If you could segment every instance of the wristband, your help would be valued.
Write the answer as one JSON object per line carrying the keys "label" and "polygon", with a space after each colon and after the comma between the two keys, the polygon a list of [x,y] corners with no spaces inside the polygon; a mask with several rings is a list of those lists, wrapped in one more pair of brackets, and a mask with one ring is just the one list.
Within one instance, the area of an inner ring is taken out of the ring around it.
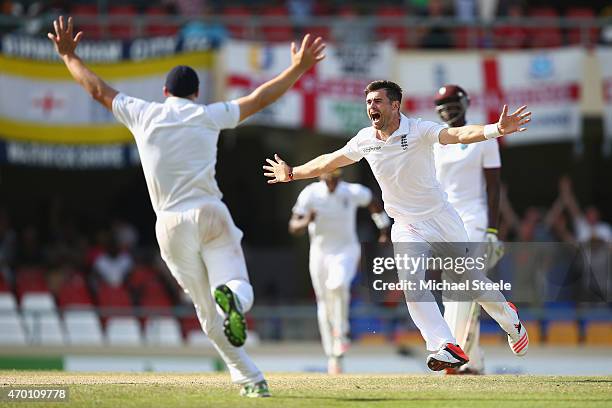
{"label": "wristband", "polygon": [[373,221],[379,230],[383,230],[391,225],[391,221],[386,212],[382,211],[378,213],[373,213],[372,212],[371,217]]}
{"label": "wristband", "polygon": [[294,178],[293,169],[294,168],[290,167],[290,170],[288,174],[289,180],[290,181],[294,181]]}
{"label": "wristband", "polygon": [[492,233],[496,235],[498,235],[498,229],[493,227],[489,227],[486,229],[486,233]]}
{"label": "wristband", "polygon": [[484,135],[485,139],[489,140],[490,139],[501,137],[502,135],[499,131],[499,129],[497,123],[493,123],[495,124],[489,124],[484,126]]}

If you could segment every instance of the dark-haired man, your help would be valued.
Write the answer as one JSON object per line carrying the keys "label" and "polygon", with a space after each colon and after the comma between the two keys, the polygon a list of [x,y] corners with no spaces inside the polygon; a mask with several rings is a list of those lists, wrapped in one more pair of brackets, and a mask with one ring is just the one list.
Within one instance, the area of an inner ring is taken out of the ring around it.
{"label": "dark-haired man", "polygon": [[[316,177],[366,158],[381,189],[386,212],[394,219],[391,235],[393,245],[408,243],[436,251],[452,249],[454,256],[465,256],[465,246],[454,244],[468,242],[467,234],[458,214],[447,201],[444,192],[436,179],[433,152],[433,144],[475,143],[527,130],[524,126],[529,122],[531,113],[523,106],[509,116],[506,104],[497,123],[486,125],[473,125],[451,128],[435,123],[407,117],[400,113],[402,89],[392,81],[374,81],[365,88],[366,107],[372,126],[363,129],[342,148],[334,152],[322,155],[300,166],[291,167],[275,154],[275,160],[268,159],[263,168],[269,184]],[[406,301],[411,317],[426,341],[427,349],[435,352],[427,357],[427,366],[435,371],[462,366],[470,360],[461,349],[440,312],[430,291],[421,291],[415,294],[405,290]],[[515,355],[523,355],[527,352],[528,334],[520,321],[515,306],[505,301],[502,292],[491,290],[486,293],[487,301],[481,296],[476,299],[507,333],[510,346]],[[401,279],[407,278],[423,282],[425,271],[422,267],[407,271],[398,269]],[[482,275],[482,281],[487,282],[487,278]]]}
{"label": "dark-haired man", "polygon": [[162,256],[173,275],[191,298],[203,329],[229,368],[233,382],[242,386],[241,395],[252,397],[269,396],[268,386],[261,372],[251,360],[242,347],[246,339],[246,326],[243,313],[253,304],[253,293],[240,243],[243,234],[235,225],[227,208],[221,200],[222,195],[215,180],[217,142],[220,130],[236,127],[240,122],[274,102],[290,88],[304,73],[324,58],[325,45],[320,37],[313,41],[309,34],[305,36],[299,49],[293,42],[291,49],[291,65],[275,78],[259,87],[249,95],[232,101],[203,105],[195,103],[199,93],[199,81],[194,69],[184,66],[177,66],[168,73],[163,92],[166,99],[164,103],[149,102],[120,93],[112,88],[86,67],[74,51],[84,33],[73,34],[72,18],[68,18],[66,23],[61,15],[54,23],[54,34],[47,34],[73,77],[91,96],[112,112],[117,120],[129,128],[135,138],[152,204],[157,216],[156,233]]}

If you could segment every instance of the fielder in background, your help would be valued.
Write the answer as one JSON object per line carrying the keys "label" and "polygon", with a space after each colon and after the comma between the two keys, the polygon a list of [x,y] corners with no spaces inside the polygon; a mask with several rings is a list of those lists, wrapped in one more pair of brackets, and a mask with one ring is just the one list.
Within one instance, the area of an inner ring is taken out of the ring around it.
{"label": "fielder in background", "polygon": [[92,97],[113,113],[116,119],[130,129],[136,141],[151,201],[157,217],[156,234],[162,256],[172,274],[193,301],[201,326],[228,367],[233,382],[242,386],[241,395],[249,397],[269,397],[268,386],[263,376],[242,347],[246,339],[246,326],[244,314],[253,304],[254,297],[241,246],[242,232],[236,227],[226,206],[221,200],[222,195],[215,180],[217,145],[220,130],[236,127],[239,123],[277,100],[307,71],[324,58],[325,45],[319,36],[313,41],[309,34],[305,36],[300,47],[291,46],[291,65],[275,78],[265,83],[248,95],[236,100],[205,105],[195,103],[199,93],[199,78],[191,67],[177,66],[170,71],[162,90],[166,99],[164,103],[149,102],[123,94],[112,88],[88,68],[74,52],[84,33],[73,34],[72,17],[65,22],[61,15],[54,23],[54,32],[47,35],[72,76]]}
{"label": "fielder in background", "polygon": [[388,242],[391,222],[381,205],[373,200],[371,190],[363,185],[345,182],[341,178],[341,170],[337,168],[334,172],[321,175],[320,181],[308,185],[299,195],[289,223],[289,232],[294,235],[300,235],[308,228],[310,242],[309,267],[312,283],[316,296],[318,321],[323,348],[328,360],[328,374],[338,374],[342,372],[342,358],[350,346],[349,328],[350,284],[356,273],[361,251],[356,229],[356,215],[358,207],[368,207],[372,218],[379,230],[379,242]]}
{"label": "fielder in background", "polygon": [[[434,144],[434,153],[437,177],[447,196],[448,200],[459,214],[465,226],[469,241],[488,243],[481,249],[486,250],[489,268],[494,266],[503,254],[503,247],[497,236],[497,227],[499,215],[500,181],[501,163],[497,139],[492,139],[481,143],[467,144]],[[483,354],[479,344],[480,325],[479,321],[480,307],[474,302],[456,302],[444,301],[444,317],[460,346],[470,358],[469,362],[458,369],[446,369],[447,374],[482,374],[484,370]],[[434,99],[437,113],[450,129],[467,125],[466,114],[470,102],[468,94],[460,86],[449,84],[440,88]]]}

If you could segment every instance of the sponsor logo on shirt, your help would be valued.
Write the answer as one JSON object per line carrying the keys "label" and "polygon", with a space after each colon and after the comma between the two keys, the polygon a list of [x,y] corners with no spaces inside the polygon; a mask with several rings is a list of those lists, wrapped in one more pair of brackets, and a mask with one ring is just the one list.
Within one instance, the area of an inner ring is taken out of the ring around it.
{"label": "sponsor logo on shirt", "polygon": [[402,150],[407,150],[408,146],[407,137],[407,135],[402,135],[401,138],[401,146]]}
{"label": "sponsor logo on shirt", "polygon": [[381,149],[381,146],[369,146],[364,148],[363,147],[362,152],[363,154],[367,154],[373,151],[377,151]]}

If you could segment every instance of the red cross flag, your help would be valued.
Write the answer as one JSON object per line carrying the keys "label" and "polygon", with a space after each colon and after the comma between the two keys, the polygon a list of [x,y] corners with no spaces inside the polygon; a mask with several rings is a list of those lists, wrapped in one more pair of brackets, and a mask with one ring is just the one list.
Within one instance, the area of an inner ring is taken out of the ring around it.
{"label": "red cross flag", "polygon": [[[368,83],[376,79],[391,79],[395,50],[391,43],[379,43],[371,45],[352,44],[341,47],[330,45],[326,48],[326,59],[304,75],[292,89],[276,103],[251,118],[248,122],[292,128],[307,128],[323,132],[347,137],[352,135],[362,127],[368,126],[365,104],[364,89]],[[227,75],[226,82],[228,90],[227,98],[232,99],[245,95],[260,84],[272,78],[286,68],[290,63],[289,44],[263,44],[241,41],[229,41],[223,52],[223,62]]]}
{"label": "red cross flag", "polygon": [[533,114],[528,132],[505,139],[507,145],[575,140],[581,136],[580,96],[584,51],[579,49],[560,49],[504,52],[481,55],[477,53],[463,54],[438,53],[413,55],[409,53],[401,55],[398,70],[400,83],[404,89],[404,109],[408,115],[439,121],[434,109],[433,97],[439,87],[449,83],[458,84],[468,92],[471,102],[466,119],[471,123],[491,123],[497,121],[504,102],[512,109],[526,103]]}

